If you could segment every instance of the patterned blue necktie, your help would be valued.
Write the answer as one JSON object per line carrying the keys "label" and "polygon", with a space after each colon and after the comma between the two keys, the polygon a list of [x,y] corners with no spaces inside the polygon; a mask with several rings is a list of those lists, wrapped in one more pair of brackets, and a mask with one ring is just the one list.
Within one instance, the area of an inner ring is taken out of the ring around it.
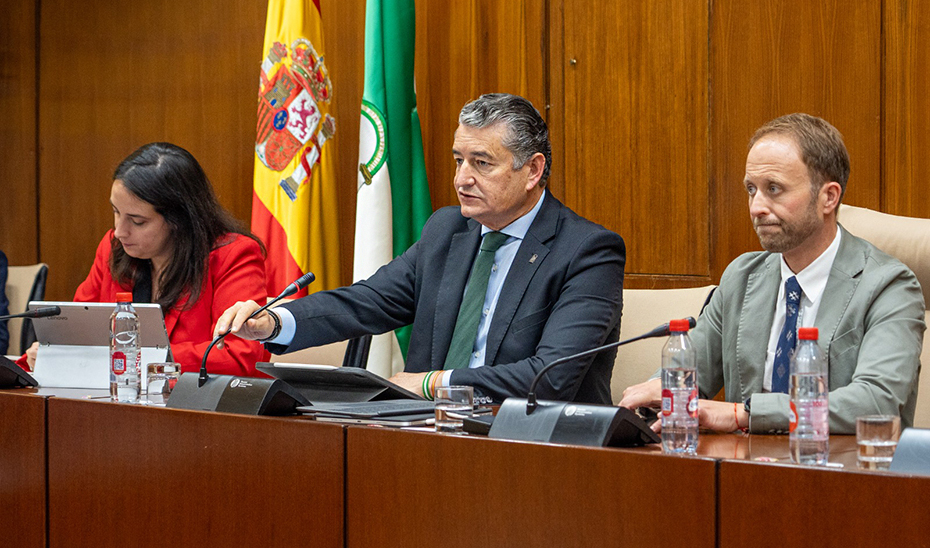
{"label": "patterned blue necktie", "polygon": [[785,283],[786,305],[786,313],[785,322],[778,340],[774,361],[771,388],[772,393],[787,393],[789,388],[790,358],[796,345],[797,322],[800,302],[802,291],[796,277],[792,276]]}

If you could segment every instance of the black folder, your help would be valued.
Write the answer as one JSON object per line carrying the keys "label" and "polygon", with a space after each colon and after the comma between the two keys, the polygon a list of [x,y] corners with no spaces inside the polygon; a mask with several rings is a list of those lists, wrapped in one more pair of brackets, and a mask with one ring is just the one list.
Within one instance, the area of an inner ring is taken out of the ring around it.
{"label": "black folder", "polygon": [[296,389],[312,404],[319,403],[346,402],[362,402],[392,399],[411,399],[422,400],[423,398],[365,369],[350,367],[340,367],[317,365],[260,362],[256,365],[257,369],[273,377],[284,381]]}

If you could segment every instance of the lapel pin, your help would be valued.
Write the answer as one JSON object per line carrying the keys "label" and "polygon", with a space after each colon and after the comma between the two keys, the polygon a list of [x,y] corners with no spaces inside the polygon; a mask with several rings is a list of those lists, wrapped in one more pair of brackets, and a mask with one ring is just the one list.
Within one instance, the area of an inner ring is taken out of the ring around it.
{"label": "lapel pin", "polygon": [[538,256],[537,254],[534,254],[530,257],[529,262],[530,264],[535,263],[536,260]]}

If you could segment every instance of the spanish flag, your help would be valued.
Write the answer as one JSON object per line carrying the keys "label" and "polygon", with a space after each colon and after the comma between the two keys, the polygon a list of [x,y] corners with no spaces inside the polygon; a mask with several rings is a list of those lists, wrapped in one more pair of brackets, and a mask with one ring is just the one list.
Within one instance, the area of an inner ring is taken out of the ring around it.
{"label": "spanish flag", "polygon": [[331,289],[340,285],[340,268],[334,152],[326,143],[335,134],[335,120],[329,113],[333,90],[324,61],[321,14],[318,0],[269,0],[259,87],[252,216],[251,230],[265,242],[268,251],[266,261],[267,288],[269,295],[277,295],[291,282],[306,272],[313,272],[317,278],[312,290]]}

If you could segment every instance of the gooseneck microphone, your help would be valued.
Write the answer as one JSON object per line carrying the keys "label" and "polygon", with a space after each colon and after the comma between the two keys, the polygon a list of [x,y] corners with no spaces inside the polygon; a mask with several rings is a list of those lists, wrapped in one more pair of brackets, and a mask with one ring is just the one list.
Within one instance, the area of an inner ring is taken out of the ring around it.
{"label": "gooseneck microphone", "polygon": [[[621,346],[644,339],[666,336],[670,335],[670,323],[665,323],[642,335],[625,340],[608,344],[568,356],[561,358],[555,360],[543,368],[534,378],[530,386],[527,398],[527,405],[526,414],[531,414],[538,406],[537,400],[535,392],[537,384],[546,373],[553,368],[559,365],[613,348]],[[690,328],[696,327],[696,321],[694,317],[687,317]]]}
{"label": "gooseneck microphone", "polygon": [[[610,349],[644,339],[665,336],[670,333],[670,325],[666,323],[645,334],[629,339],[612,343],[554,360],[539,371],[531,383],[527,398],[506,398],[493,421],[489,434],[490,438],[595,446],[636,446],[651,443],[659,443],[660,439],[639,416],[629,409],[617,406],[543,400],[537,401],[535,390],[540,379],[551,369],[565,363]],[[686,318],[692,328],[697,324],[694,318]]]}
{"label": "gooseneck microphone", "polygon": [[[249,316],[246,321],[256,317],[256,316],[281,300],[295,294],[302,289],[306,287],[315,280],[315,276],[312,272],[308,272],[290,284],[276,297],[258,309]],[[215,345],[232,331],[228,328],[226,331],[215,338],[208,347],[203,356],[199,377],[198,387],[203,387],[210,377],[207,372],[207,359],[210,352]]]}
{"label": "gooseneck microphone", "polygon": [[6,315],[0,316],[0,321],[19,318],[39,318],[61,315],[61,310],[59,306],[50,306],[48,307],[42,307],[22,313]]}

